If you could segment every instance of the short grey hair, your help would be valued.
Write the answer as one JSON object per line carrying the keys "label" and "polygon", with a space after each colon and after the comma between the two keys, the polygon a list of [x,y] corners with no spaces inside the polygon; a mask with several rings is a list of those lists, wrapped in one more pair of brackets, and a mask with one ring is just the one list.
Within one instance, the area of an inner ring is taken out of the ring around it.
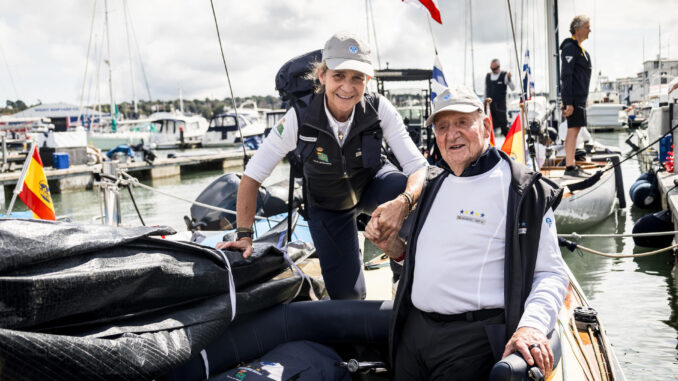
{"label": "short grey hair", "polygon": [[493,60],[492,58],[491,64],[494,63],[496,63],[500,65],[500,60],[498,58],[494,58]]}
{"label": "short grey hair", "polygon": [[304,78],[314,81],[316,84],[315,89],[315,93],[321,93],[325,91],[325,87],[324,84],[320,83],[318,76],[318,70],[320,70],[323,75],[328,71],[328,67],[325,61],[321,61],[319,62],[315,62],[311,64],[311,69],[309,73]]}
{"label": "short grey hair", "polygon": [[575,16],[570,25],[570,32],[573,36],[575,34],[576,30],[581,28],[584,24],[585,23],[590,21],[589,17],[585,15],[577,15],[579,16]]}

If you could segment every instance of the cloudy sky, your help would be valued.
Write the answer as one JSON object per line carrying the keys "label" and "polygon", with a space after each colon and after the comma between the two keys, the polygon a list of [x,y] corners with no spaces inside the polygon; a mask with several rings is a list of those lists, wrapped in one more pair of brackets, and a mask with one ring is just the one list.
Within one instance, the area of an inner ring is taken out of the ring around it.
{"label": "cloudy sky", "polygon": [[[108,56],[104,43],[104,0],[83,0],[1,0],[0,5],[0,105],[7,99],[20,99],[29,104],[59,102],[79,103],[82,91],[93,12],[94,24],[85,88],[85,103],[96,102],[98,87],[101,103],[108,103],[108,67],[105,62]],[[141,67],[142,63],[153,99],[177,99],[181,87],[185,99],[202,98],[223,98],[229,95],[209,0],[132,0],[127,2],[129,24],[134,31],[128,44],[123,0],[108,0],[113,94],[117,101],[132,99],[134,87],[137,98],[148,99]],[[334,32],[342,30],[353,31],[367,37],[366,0],[214,0],[227,62],[236,96],[275,94],[274,76],[278,68],[289,58],[321,47]],[[675,0],[560,0],[561,40],[568,34],[566,30],[573,15],[584,13],[592,18],[592,34],[583,46],[591,52],[596,70],[611,78],[632,76],[641,70],[643,59],[655,58],[658,52],[660,24],[662,56],[678,57],[678,14]],[[473,48],[475,79],[478,90],[483,92],[483,79],[492,57],[501,58],[503,67],[516,71],[506,0],[473,0],[473,20],[468,17],[468,0],[439,0],[444,25],[432,23],[433,33],[448,82],[471,82],[471,43]],[[430,68],[435,57],[426,11],[404,4],[399,0],[371,0],[381,65],[393,68]],[[537,90],[545,89],[544,72],[546,62],[543,0],[511,0],[516,15],[515,26],[528,25],[517,31],[519,49],[529,47],[533,50],[532,64]],[[370,32],[369,40],[373,48],[376,64],[375,37]],[[472,23],[473,38],[465,26]],[[132,52],[131,65],[128,50]]]}

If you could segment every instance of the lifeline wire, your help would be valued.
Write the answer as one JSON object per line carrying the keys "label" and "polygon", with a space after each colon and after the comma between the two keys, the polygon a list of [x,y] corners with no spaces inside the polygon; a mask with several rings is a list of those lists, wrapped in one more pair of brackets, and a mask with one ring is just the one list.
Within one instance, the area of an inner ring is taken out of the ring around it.
{"label": "lifeline wire", "polygon": [[630,237],[639,237],[658,236],[671,235],[678,234],[678,231],[666,231],[664,232],[659,232],[637,233],[615,234],[579,234],[575,232],[567,234],[558,234],[558,237],[570,237],[576,240],[582,238],[607,238]]}

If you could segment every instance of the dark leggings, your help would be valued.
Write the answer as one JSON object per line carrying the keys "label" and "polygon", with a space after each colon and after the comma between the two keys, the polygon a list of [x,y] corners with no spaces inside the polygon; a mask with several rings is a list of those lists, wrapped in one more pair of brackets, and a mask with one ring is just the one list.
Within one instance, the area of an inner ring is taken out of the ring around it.
{"label": "dark leggings", "polygon": [[335,211],[316,208],[309,208],[309,227],[320,262],[323,277],[328,292],[331,299],[364,299],[366,295],[362,258],[359,248],[356,219],[357,215],[361,213],[371,214],[378,205],[391,200],[404,191],[407,180],[406,176],[391,164],[387,163],[384,170],[369,183],[356,207],[345,211]]}

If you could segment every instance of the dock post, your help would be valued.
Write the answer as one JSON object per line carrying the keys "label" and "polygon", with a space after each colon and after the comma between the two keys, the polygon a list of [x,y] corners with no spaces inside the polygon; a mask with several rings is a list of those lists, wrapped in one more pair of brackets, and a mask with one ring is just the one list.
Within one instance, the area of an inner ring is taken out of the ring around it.
{"label": "dock post", "polygon": [[4,171],[7,167],[8,160],[7,157],[7,148],[6,137],[4,134],[2,137],[2,153],[3,157],[2,162],[2,168]]}

